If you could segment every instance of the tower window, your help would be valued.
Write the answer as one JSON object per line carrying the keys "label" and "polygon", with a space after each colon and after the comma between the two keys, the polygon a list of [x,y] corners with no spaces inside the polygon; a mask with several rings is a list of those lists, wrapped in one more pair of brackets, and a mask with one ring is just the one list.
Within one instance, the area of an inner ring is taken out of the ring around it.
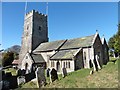
{"label": "tower window", "polygon": [[39,30],[41,30],[41,26],[39,26]]}
{"label": "tower window", "polygon": [[27,26],[27,31],[29,28],[29,26]]}
{"label": "tower window", "polygon": [[26,59],[28,59],[28,56],[26,56]]}

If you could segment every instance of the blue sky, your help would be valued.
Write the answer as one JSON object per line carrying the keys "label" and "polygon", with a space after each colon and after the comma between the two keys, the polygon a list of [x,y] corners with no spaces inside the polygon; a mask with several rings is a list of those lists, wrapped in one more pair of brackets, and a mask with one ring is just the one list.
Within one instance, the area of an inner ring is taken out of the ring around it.
{"label": "blue sky", "polygon": [[[107,38],[107,42],[111,36],[117,32],[118,16],[118,3],[116,2],[78,2],[72,3],[74,2],[55,3],[49,2],[51,3],[48,3],[49,10],[48,11],[48,23],[49,41],[59,40],[64,39],[68,39],[81,37],[91,35],[96,33],[96,29],[97,29],[101,37],[104,33],[106,40]],[[10,2],[5,2],[3,3],[2,4],[2,48],[4,48],[5,49],[13,45],[21,45],[21,38],[23,30],[24,16],[25,10],[24,12],[25,4],[24,2],[14,2],[16,3]],[[38,2],[32,3],[34,2],[31,2],[27,3],[27,12],[31,11],[33,9],[37,10],[42,13],[46,13],[46,3]]]}

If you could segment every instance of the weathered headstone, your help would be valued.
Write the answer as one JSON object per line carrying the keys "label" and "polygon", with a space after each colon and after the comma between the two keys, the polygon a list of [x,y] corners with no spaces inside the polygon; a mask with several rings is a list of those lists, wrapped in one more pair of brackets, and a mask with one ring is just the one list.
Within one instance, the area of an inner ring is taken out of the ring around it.
{"label": "weathered headstone", "polygon": [[6,77],[12,77],[12,76],[11,72],[7,72],[6,75]]}
{"label": "weathered headstone", "polygon": [[51,74],[51,78],[50,76],[51,80],[51,82],[56,81],[54,80],[58,79],[58,75],[56,70],[53,68],[50,74]]}
{"label": "weathered headstone", "polygon": [[17,76],[21,76],[22,71],[20,70],[22,69],[19,69],[16,71],[17,75]]}
{"label": "weathered headstone", "polygon": [[45,72],[44,67],[38,67],[36,70],[36,74],[37,82],[37,86],[40,88],[46,84],[46,80],[44,70]]}
{"label": "weathered headstone", "polygon": [[63,68],[62,71],[62,75],[63,77],[67,76],[67,72],[66,68]]}
{"label": "weathered headstone", "polygon": [[10,84],[7,80],[3,80],[2,83],[2,90],[9,90],[10,88]]}
{"label": "weathered headstone", "polygon": [[92,69],[90,72],[90,76],[91,75],[94,73]]}
{"label": "weathered headstone", "polygon": [[99,57],[100,58],[97,54],[95,57],[98,68],[99,69],[101,69],[99,61]]}
{"label": "weathered headstone", "polygon": [[25,76],[19,76],[18,78],[17,76],[17,81],[18,85],[22,84],[26,82],[25,80]]}
{"label": "weathered headstone", "polygon": [[49,67],[46,71],[47,77],[51,76],[50,75],[50,69]]}
{"label": "weathered headstone", "polygon": [[2,71],[2,77],[6,76],[5,75],[5,71]]}

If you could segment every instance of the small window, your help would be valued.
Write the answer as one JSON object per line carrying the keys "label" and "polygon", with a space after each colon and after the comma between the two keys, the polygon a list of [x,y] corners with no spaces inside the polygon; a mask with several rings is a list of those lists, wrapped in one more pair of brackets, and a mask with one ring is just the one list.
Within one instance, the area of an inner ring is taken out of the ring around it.
{"label": "small window", "polygon": [[69,67],[67,68],[70,68],[70,62],[68,62]]}
{"label": "small window", "polygon": [[86,60],[86,52],[84,52],[84,60]]}
{"label": "small window", "polygon": [[54,66],[54,60],[53,62],[53,68]]}
{"label": "small window", "polygon": [[63,64],[65,69],[65,62]]}
{"label": "small window", "polygon": [[51,67],[54,67],[54,61],[51,61]]}
{"label": "small window", "polygon": [[39,30],[41,30],[41,26],[39,26]]}
{"label": "small window", "polygon": [[27,31],[29,28],[29,26],[27,26]]}

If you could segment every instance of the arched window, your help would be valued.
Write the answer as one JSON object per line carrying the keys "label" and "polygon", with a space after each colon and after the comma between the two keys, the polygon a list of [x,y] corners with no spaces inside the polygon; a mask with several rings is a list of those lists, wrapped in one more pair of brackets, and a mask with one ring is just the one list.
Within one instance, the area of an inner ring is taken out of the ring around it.
{"label": "arched window", "polygon": [[63,66],[65,69],[65,63],[64,61]]}
{"label": "arched window", "polygon": [[84,60],[86,63],[86,52],[84,52]]}
{"label": "arched window", "polygon": [[85,68],[87,63],[86,58],[86,53],[85,51],[83,55],[84,62],[84,66]]}
{"label": "arched window", "polygon": [[58,60],[56,63],[56,68],[59,73],[60,70],[60,64]]}
{"label": "arched window", "polygon": [[26,63],[25,65],[25,69],[26,71],[28,67],[28,63]]}
{"label": "arched window", "polygon": [[54,67],[54,61],[51,61],[51,67]]}
{"label": "arched window", "polygon": [[68,62],[68,68],[70,68],[70,62]]}

